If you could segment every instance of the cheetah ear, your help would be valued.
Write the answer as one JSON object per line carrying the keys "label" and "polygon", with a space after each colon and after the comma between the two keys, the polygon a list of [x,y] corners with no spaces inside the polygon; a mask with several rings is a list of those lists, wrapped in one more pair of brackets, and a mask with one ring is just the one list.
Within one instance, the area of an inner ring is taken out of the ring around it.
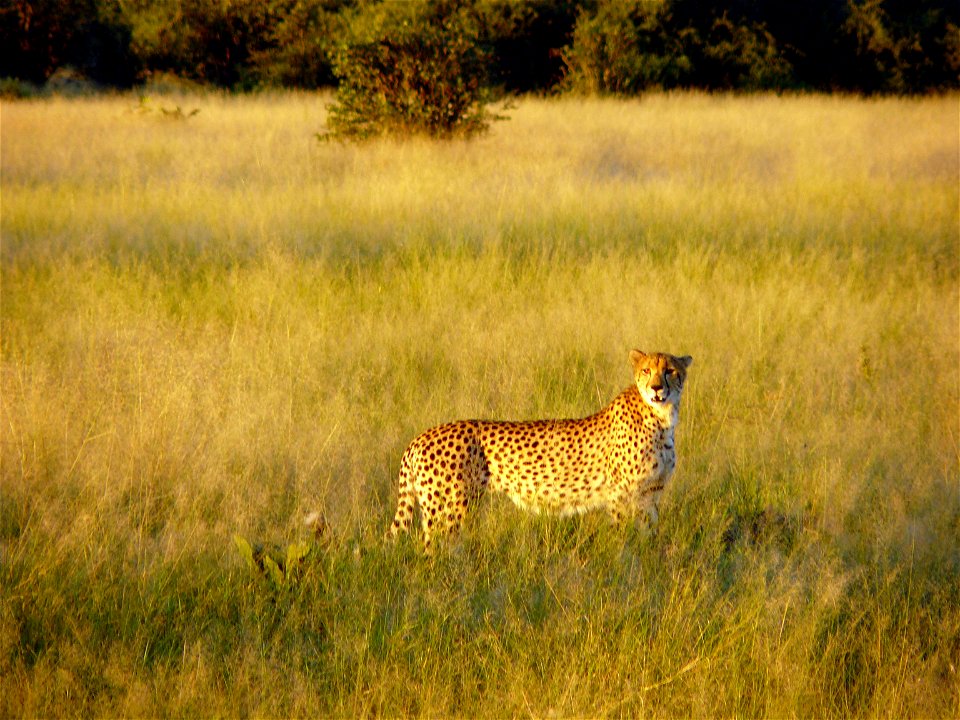
{"label": "cheetah ear", "polygon": [[639,350],[634,349],[629,352],[629,357],[634,367],[636,367],[642,363],[646,357],[646,354]]}
{"label": "cheetah ear", "polygon": [[691,365],[693,360],[691,356],[687,355],[687,356],[678,357],[677,359],[680,365],[685,369],[689,368]]}

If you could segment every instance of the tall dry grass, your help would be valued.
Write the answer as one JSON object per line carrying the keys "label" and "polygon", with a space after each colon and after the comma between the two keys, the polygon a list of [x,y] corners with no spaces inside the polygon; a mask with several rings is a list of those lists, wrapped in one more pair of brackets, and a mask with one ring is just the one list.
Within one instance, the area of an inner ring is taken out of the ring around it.
{"label": "tall dry grass", "polygon": [[[526,100],[486,136],[470,143],[380,142],[356,147],[318,143],[323,97],[160,97],[150,106],[201,110],[187,120],[144,109],[129,97],[3,103],[2,112],[2,450],[0,667],[3,715],[955,715],[960,713],[960,536],[957,98],[883,99],[669,95],[636,100]],[[534,519],[491,497],[448,551],[426,562],[411,543],[385,548],[378,541],[393,510],[396,468],[405,443],[430,424],[458,417],[518,418],[586,415],[629,382],[626,352],[635,346],[694,355],[679,433],[681,465],[662,507],[660,534],[650,543],[591,516],[576,520]],[[286,545],[304,537],[298,518],[322,507],[336,539],[314,551],[282,589],[245,568],[231,536]]]}

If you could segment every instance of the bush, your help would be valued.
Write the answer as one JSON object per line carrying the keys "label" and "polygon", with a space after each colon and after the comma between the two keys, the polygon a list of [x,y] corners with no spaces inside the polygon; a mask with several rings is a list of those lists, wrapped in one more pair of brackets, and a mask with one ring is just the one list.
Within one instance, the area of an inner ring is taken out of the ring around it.
{"label": "bush", "polygon": [[564,66],[560,49],[571,42],[572,32],[582,3],[578,0],[471,0],[480,20],[482,41],[490,48],[491,54],[488,79],[495,86],[508,93],[546,92],[555,88],[563,78]]}
{"label": "bush", "polygon": [[701,87],[712,89],[757,89],[780,88],[790,85],[793,80],[791,65],[782,55],[773,36],[762,22],[754,22],[745,17],[733,18],[725,12],[717,17],[714,10],[701,4],[663,0],[603,0],[592,13],[582,11],[575,26],[572,44],[563,51],[567,69],[565,81],[568,88],[579,92],[630,95],[650,88]]}
{"label": "bush", "polygon": [[[740,90],[782,89],[793,84],[792,67],[779,50],[775,39],[762,24],[733,21],[725,14],[713,21],[705,42],[698,43],[700,57],[698,61],[698,85],[709,89]],[[695,35],[691,33],[687,36],[691,38]]]}
{"label": "bush", "polygon": [[69,67],[95,83],[127,88],[135,81],[137,64],[130,51],[130,34],[117,9],[117,3],[106,0],[32,0],[28,2],[0,3],[0,76],[14,77],[41,86],[60,68]]}
{"label": "bush", "polygon": [[229,3],[218,0],[131,0],[123,4],[123,15],[131,30],[130,48],[145,70],[144,77],[152,72],[165,72],[196,81],[221,87],[247,89],[257,81],[250,67],[252,57],[268,46],[271,40],[270,34],[287,8],[280,2],[262,2],[258,0],[233,0]]}
{"label": "bush", "polygon": [[37,87],[31,83],[17,78],[5,77],[0,77],[0,99],[5,100],[11,100],[24,99],[36,96],[39,91]]}
{"label": "bush", "polygon": [[846,75],[842,77],[843,85],[852,85],[863,91],[904,94],[928,90],[956,88],[960,59],[957,54],[958,42],[957,23],[960,18],[956,2],[943,4],[930,0],[916,0],[912,2],[883,2],[879,0],[849,0],[844,21],[840,28],[840,43],[851,59],[845,64]]}
{"label": "bush", "polygon": [[97,84],[81,72],[70,66],[65,66],[56,70],[47,80],[44,86],[44,93],[52,95],[59,95],[69,97],[74,97],[94,95],[102,89]]}
{"label": "bush", "polygon": [[677,86],[690,71],[690,64],[679,37],[667,27],[666,5],[636,0],[629,2],[607,0],[600,3],[593,13],[581,12],[574,29],[572,44],[563,50],[563,58],[567,71],[564,82],[568,89],[589,94],[632,94],[652,87],[665,88]]}
{"label": "bush", "polygon": [[362,139],[385,134],[423,134],[434,137],[469,136],[486,129],[492,116],[487,112],[484,85],[487,53],[480,47],[477,20],[465,9],[454,4],[441,1],[410,5],[386,3],[357,16],[347,42],[335,53],[334,70],[340,81],[335,104],[330,107],[327,138]]}
{"label": "bush", "polygon": [[283,7],[276,24],[270,29],[265,48],[251,53],[250,75],[262,86],[295,87],[309,89],[335,85],[332,64],[335,38],[342,35],[342,20],[339,14],[347,4],[344,0],[294,0]]}

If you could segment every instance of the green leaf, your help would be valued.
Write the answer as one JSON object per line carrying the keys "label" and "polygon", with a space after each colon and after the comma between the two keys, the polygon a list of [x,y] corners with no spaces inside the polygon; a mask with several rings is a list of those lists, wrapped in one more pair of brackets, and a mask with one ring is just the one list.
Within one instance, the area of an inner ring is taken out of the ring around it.
{"label": "green leaf", "polygon": [[234,542],[240,554],[248,568],[253,571],[258,570],[254,560],[252,547],[247,540],[238,534],[234,534],[233,538]]}
{"label": "green leaf", "polygon": [[263,566],[266,573],[278,589],[284,584],[285,577],[283,572],[274,560],[267,555],[263,555]]}
{"label": "green leaf", "polygon": [[286,564],[285,566],[288,576],[293,570],[310,552],[310,545],[304,542],[290,544],[287,549]]}

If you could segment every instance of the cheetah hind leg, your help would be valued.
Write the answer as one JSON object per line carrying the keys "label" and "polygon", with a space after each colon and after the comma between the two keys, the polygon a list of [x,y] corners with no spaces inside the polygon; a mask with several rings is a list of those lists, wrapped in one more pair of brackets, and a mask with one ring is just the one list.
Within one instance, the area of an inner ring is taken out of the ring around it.
{"label": "cheetah hind leg", "polygon": [[409,532],[412,526],[415,506],[419,506],[424,553],[428,555],[432,555],[432,535],[441,529],[442,513],[435,498],[421,496],[416,490],[414,484],[416,471],[409,457],[406,453],[402,458],[399,475],[398,506],[394,519],[386,535],[387,540],[395,540],[401,532]]}
{"label": "cheetah hind leg", "polygon": [[447,476],[447,484],[453,483],[454,489],[452,504],[437,500],[437,497],[421,499],[420,505],[421,519],[421,524],[424,552],[428,557],[433,555],[433,541],[435,537],[439,536],[446,540],[450,540],[456,537],[461,528],[467,502],[465,494],[462,488],[462,474],[452,475]]}
{"label": "cheetah hind leg", "polygon": [[386,541],[395,540],[401,532],[409,532],[412,526],[415,506],[419,506],[424,553],[428,555],[432,555],[432,535],[439,529],[440,513],[432,500],[419,496],[414,487],[414,479],[415,471],[409,457],[405,454],[401,461],[401,466],[399,474],[398,507],[393,521],[385,536]]}
{"label": "cheetah hind leg", "polygon": [[459,523],[447,508],[428,500],[420,503],[421,521],[421,528],[424,554],[431,557],[434,553],[434,538],[440,534],[445,538],[453,537],[459,529]]}
{"label": "cheetah hind leg", "polygon": [[388,541],[396,538],[400,532],[409,532],[412,522],[416,499],[413,487],[412,477],[413,471],[409,459],[405,453],[402,459],[399,475],[398,500],[398,507],[393,521],[385,536]]}

